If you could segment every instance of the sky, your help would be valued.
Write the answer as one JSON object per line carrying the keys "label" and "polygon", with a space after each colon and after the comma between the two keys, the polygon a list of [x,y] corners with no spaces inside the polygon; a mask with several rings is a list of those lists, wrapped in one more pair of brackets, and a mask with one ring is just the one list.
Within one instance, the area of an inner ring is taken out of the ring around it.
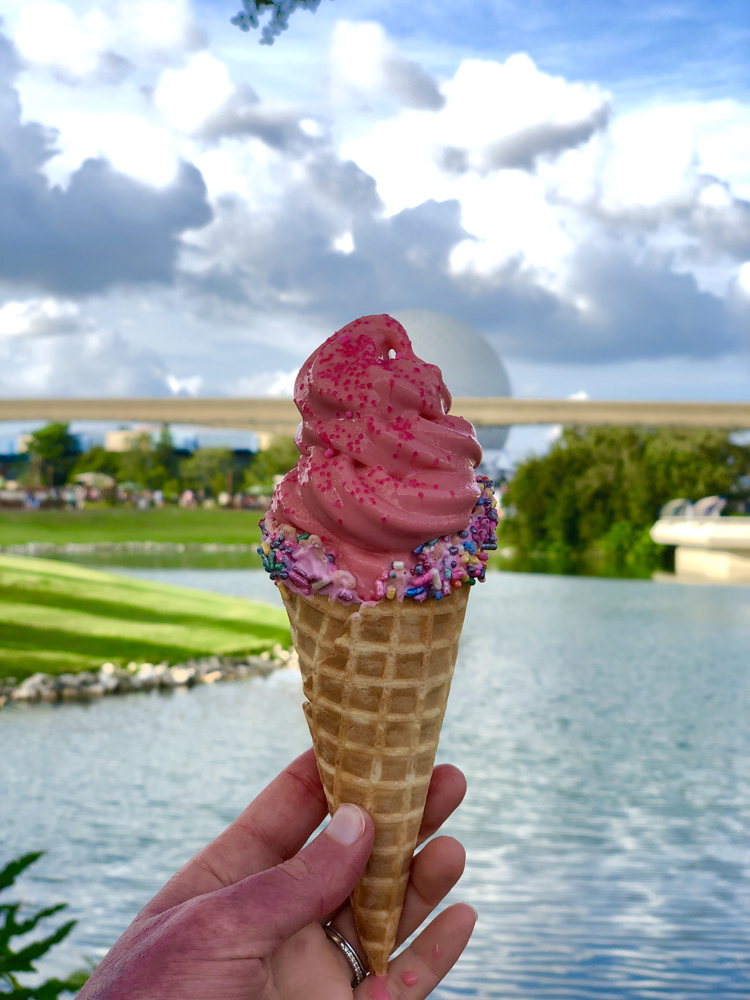
{"label": "sky", "polygon": [[[298,365],[323,338],[359,314],[417,309],[447,313],[479,330],[501,355],[518,396],[746,400],[750,394],[750,25],[744,3],[724,0],[655,3],[571,0],[322,0],[317,12],[295,11],[288,30],[271,47],[230,24],[240,0],[4,0],[0,41],[0,396],[289,395]],[[534,440],[514,430],[516,453]]]}

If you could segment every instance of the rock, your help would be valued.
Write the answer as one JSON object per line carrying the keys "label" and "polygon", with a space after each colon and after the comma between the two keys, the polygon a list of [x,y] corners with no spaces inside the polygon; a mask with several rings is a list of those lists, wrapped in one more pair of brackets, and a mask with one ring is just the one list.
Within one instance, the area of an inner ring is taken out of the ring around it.
{"label": "rock", "polygon": [[277,643],[271,652],[237,657],[213,655],[187,661],[170,667],[167,661],[156,664],[131,661],[125,670],[110,662],[104,663],[97,672],[83,671],[77,674],[67,673],[55,676],[38,672],[17,685],[12,677],[0,682],[0,708],[6,701],[31,702],[83,701],[108,695],[155,689],[170,690],[177,686],[192,686],[198,683],[211,683],[265,675],[280,667],[299,669],[298,657],[294,650],[285,650]]}
{"label": "rock", "polygon": [[195,683],[196,671],[194,667],[182,665],[176,665],[170,668],[170,674],[175,685],[180,686],[186,685],[191,686]]}
{"label": "rock", "polygon": [[83,671],[73,676],[75,676],[78,687],[87,687],[98,683],[98,679],[97,675],[89,671]]}
{"label": "rock", "polygon": [[55,686],[58,690],[62,690],[66,688],[77,688],[81,683],[80,679],[81,675],[68,673],[58,675],[55,679]]}
{"label": "rock", "polygon": [[50,692],[54,694],[54,698],[45,697],[45,700],[56,700],[56,691],[54,678],[49,675],[38,672],[27,678],[11,692],[11,699],[14,701],[36,701],[40,700],[43,692],[48,695]]}
{"label": "rock", "polygon": [[[102,693],[107,694],[112,694],[118,691],[118,680],[115,674],[115,670],[114,665],[108,663],[103,665],[98,674],[96,685],[102,688]],[[104,669],[108,667],[112,669],[108,671]]]}
{"label": "rock", "polygon": [[94,683],[86,686],[81,692],[85,698],[93,698],[100,697],[108,693],[109,693],[103,684],[99,683]]}
{"label": "rock", "polygon": [[[149,690],[158,685],[159,676],[152,663],[143,663],[137,668],[132,679],[136,687],[145,690]],[[130,670],[130,664],[127,669]]]}

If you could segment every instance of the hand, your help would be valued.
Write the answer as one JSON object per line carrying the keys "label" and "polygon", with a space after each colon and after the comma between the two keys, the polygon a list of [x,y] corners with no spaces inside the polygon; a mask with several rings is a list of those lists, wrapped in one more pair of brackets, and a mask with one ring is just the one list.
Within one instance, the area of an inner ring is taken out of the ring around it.
{"label": "hand", "polygon": [[[372,821],[363,809],[344,804],[321,834],[305,848],[305,843],[324,818],[328,809],[311,749],[288,766],[219,837],[190,860],[144,908],[102,961],[78,996],[78,1000],[363,1000],[424,1000],[458,960],[473,930],[476,912],[464,903],[448,907],[390,964],[387,977],[368,977],[352,992],[352,970],[343,954],[326,936],[322,926],[330,921],[358,952],[366,968],[347,898],[365,867],[373,841]],[[420,926],[462,875],[465,857],[461,844],[449,837],[438,837],[414,857],[396,943],[397,947]],[[466,787],[462,773],[449,764],[434,769],[420,834],[420,843],[432,835],[463,799]]]}

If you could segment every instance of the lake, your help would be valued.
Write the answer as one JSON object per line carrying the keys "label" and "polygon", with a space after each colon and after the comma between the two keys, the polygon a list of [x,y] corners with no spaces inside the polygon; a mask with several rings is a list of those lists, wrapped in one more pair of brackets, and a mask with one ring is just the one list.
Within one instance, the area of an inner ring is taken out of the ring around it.
{"label": "lake", "polygon": [[[750,996],[750,588],[659,585],[650,582],[495,573],[472,593],[438,758],[462,767],[470,781],[467,800],[446,828],[468,848],[467,872],[453,896],[475,905],[481,917],[468,951],[433,997],[595,1000],[725,998]],[[139,909],[179,865],[230,822],[263,785],[309,743],[298,676],[286,671],[265,679],[111,699],[92,705],[15,706],[0,713],[0,852],[3,860],[34,848],[48,851],[18,886],[23,898],[40,905],[66,899],[80,924],[44,966],[47,973],[80,967],[83,955],[98,959]],[[276,597],[264,576],[253,570],[127,570],[136,575],[251,597]]]}

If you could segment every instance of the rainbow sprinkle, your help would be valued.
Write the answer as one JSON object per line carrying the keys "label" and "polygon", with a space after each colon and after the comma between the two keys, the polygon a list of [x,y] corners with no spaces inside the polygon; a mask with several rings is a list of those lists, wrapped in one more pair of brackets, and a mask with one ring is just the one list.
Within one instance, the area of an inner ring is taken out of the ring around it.
{"label": "rainbow sprinkle", "polygon": [[[410,598],[418,602],[431,598],[439,600],[450,593],[451,589],[484,581],[489,551],[498,548],[495,533],[498,520],[494,483],[486,476],[477,476],[476,480],[482,490],[465,530],[424,542],[411,552],[409,559],[388,561],[375,585],[377,600],[388,600]],[[304,596],[320,593],[342,603],[371,603],[356,592],[356,580],[348,571],[337,566],[335,551],[320,536],[297,530],[290,524],[276,524],[268,513],[260,523],[263,541],[257,551],[262,557],[264,568],[275,583],[282,583],[290,590]]]}

